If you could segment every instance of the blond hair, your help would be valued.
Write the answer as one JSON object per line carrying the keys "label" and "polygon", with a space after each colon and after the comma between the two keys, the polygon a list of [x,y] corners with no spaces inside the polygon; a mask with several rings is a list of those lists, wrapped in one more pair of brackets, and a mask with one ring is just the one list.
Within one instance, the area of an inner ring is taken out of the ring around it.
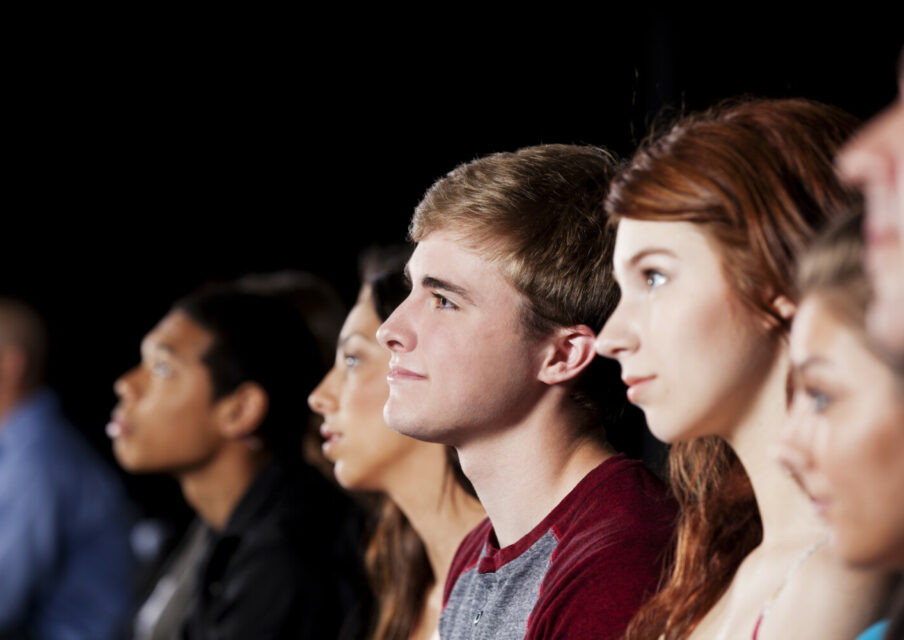
{"label": "blond hair", "polygon": [[[497,266],[524,299],[522,323],[528,335],[543,336],[560,327],[586,325],[595,331],[601,328],[617,304],[618,290],[611,273],[614,232],[606,223],[604,204],[610,181],[618,167],[615,157],[604,149],[590,146],[551,144],[524,148],[514,152],[493,154],[461,165],[436,182],[428,191],[416,209],[408,232],[415,243],[438,231],[448,232],[469,247]],[[573,406],[580,410],[581,433],[604,441],[606,435],[599,425],[614,421],[625,405],[616,368],[597,359],[573,383],[570,395]]]}

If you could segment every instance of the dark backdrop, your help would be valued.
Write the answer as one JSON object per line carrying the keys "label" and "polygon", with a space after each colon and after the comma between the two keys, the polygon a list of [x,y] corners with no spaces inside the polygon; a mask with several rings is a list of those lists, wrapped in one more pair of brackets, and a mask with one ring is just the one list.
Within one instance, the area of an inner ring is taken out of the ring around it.
{"label": "dark backdrop", "polygon": [[[302,268],[328,277],[350,302],[356,290],[355,256],[365,244],[403,239],[410,211],[433,181],[459,163],[486,153],[546,142],[594,143],[628,155],[657,114],[704,107],[732,95],[805,96],[839,105],[866,119],[895,96],[896,59],[903,43],[898,20],[864,16],[694,16],[650,9],[597,15],[526,16],[533,24],[502,32],[484,22],[485,16],[451,10],[412,29],[399,26],[413,16],[238,15],[220,16],[57,16],[32,23],[14,50],[11,73],[5,82],[6,198],[3,216],[0,292],[25,297],[47,316],[52,336],[51,384],[60,392],[67,413],[111,460],[103,429],[114,402],[112,380],[137,361],[139,340],[176,298],[208,280],[285,268]],[[128,479],[133,495],[152,513],[173,510],[174,486],[155,479]]]}

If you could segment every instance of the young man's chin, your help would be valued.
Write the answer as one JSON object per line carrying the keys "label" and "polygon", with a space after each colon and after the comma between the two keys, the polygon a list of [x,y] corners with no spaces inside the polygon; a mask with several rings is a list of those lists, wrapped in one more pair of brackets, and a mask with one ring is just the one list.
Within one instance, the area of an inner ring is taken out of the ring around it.
{"label": "young man's chin", "polygon": [[398,433],[425,442],[447,444],[445,430],[430,424],[428,420],[414,412],[407,412],[393,405],[391,399],[384,408],[384,419],[388,426]]}

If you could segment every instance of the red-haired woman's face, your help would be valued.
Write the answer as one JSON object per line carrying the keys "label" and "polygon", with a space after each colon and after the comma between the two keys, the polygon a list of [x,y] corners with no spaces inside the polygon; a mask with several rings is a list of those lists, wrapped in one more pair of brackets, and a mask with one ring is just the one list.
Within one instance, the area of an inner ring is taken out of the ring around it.
{"label": "red-haired woman's face", "polygon": [[853,564],[904,567],[904,511],[900,492],[904,484],[904,395],[894,373],[867,348],[861,335],[839,318],[819,296],[808,296],[803,302],[793,324],[791,336],[794,389],[791,414],[780,447],[782,461],[799,476],[819,513],[831,526],[833,544],[842,557]]}
{"label": "red-haired woman's face", "polygon": [[665,442],[676,442],[707,435],[728,435],[757,395],[776,353],[776,341],[763,319],[757,318],[740,300],[725,277],[716,245],[695,223],[646,221],[624,219],[619,224],[614,255],[614,271],[622,291],[619,305],[597,338],[597,352],[619,361],[630,401],[643,409],[652,433]]}

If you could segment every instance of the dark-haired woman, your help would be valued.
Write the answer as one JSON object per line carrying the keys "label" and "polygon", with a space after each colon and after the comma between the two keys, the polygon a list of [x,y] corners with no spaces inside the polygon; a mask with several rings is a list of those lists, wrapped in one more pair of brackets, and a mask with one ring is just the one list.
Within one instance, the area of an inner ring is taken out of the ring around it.
{"label": "dark-haired woman", "polygon": [[804,494],[769,455],[787,415],[788,328],[796,307],[792,263],[830,217],[848,208],[854,198],[836,179],[832,157],[856,125],[852,117],[834,108],[804,100],[761,100],[726,105],[686,118],[640,149],[612,185],[606,208],[618,225],[614,267],[623,297],[598,339],[599,353],[619,360],[630,400],[641,408],[654,435],[673,444],[669,454],[670,480],[682,508],[673,567],[663,589],[640,610],[628,630],[629,639],[686,638],[852,638],[874,618],[887,586],[881,576],[849,569],[825,548],[826,532]]}
{"label": "dark-haired woman", "polygon": [[365,556],[377,602],[377,612],[373,632],[374,640],[421,640],[436,636],[446,573],[461,539],[486,516],[445,446],[414,440],[390,430],[383,420],[383,408],[388,396],[389,353],[376,342],[376,330],[407,293],[402,270],[411,251],[407,248],[374,250],[364,258],[364,286],[340,333],[335,365],[308,399],[311,407],[325,417],[321,432],[324,437],[323,452],[335,464],[334,473],[339,483],[347,489],[384,492],[386,496],[380,519]]}

